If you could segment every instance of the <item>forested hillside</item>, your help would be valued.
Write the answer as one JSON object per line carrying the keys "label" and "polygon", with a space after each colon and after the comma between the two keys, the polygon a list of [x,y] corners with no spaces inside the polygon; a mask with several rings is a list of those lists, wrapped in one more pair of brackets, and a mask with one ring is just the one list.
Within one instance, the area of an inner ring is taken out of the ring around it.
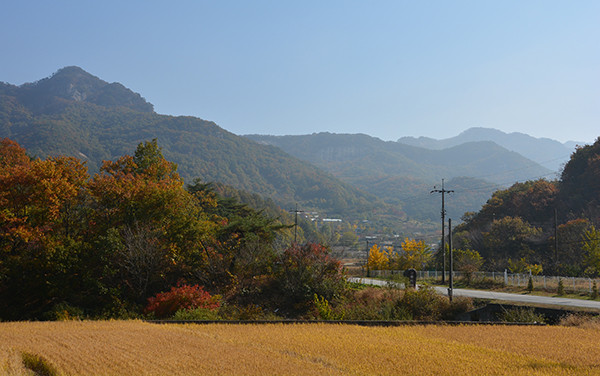
{"label": "forested hillside", "polygon": [[0,137],[8,137],[24,146],[30,154],[44,158],[48,156],[67,155],[83,159],[92,173],[98,171],[103,160],[114,160],[133,151],[139,142],[157,139],[166,158],[178,164],[180,175],[188,182],[198,178],[205,182],[218,182],[271,198],[285,209],[291,209],[298,201],[305,210],[317,210],[334,215],[357,216],[389,211],[375,196],[363,192],[304,162],[290,156],[276,147],[261,145],[223,130],[214,123],[193,117],[176,117],[156,114],[142,97],[117,83],[109,84],[75,66],[60,70],[50,77],[34,83],[18,86],[0,83]]}
{"label": "forested hillside", "polygon": [[403,144],[396,142],[386,142],[374,137],[358,134],[341,134],[320,133],[311,135],[293,136],[278,136],[248,135],[247,137],[263,143],[277,146],[295,156],[324,168],[349,181],[354,182],[384,176],[407,176],[424,180],[438,181],[443,177],[450,178],[462,176],[484,177],[489,181],[499,184],[504,184],[550,173],[550,171],[514,152],[509,151],[492,142],[470,142],[440,150],[432,150]]}
{"label": "forested hillside", "polygon": [[410,217],[432,220],[439,218],[439,200],[432,200],[429,194],[434,185],[440,185],[442,177],[447,179],[448,188],[456,192],[448,202],[448,211],[453,218],[460,218],[464,212],[478,210],[498,187],[505,186],[534,177],[549,175],[550,171],[518,154],[507,150],[491,142],[472,142],[441,150],[432,150],[406,145],[396,142],[387,142],[365,135],[321,133],[301,136],[276,136],[250,135],[246,136],[259,142],[275,145],[297,157],[312,163],[330,172],[339,178],[384,199],[389,203],[402,205],[403,209]]}
{"label": "forested hillside", "polygon": [[502,270],[506,268],[516,271],[524,271],[530,269],[532,265],[539,265],[547,273],[596,276],[600,273],[600,184],[600,137],[594,144],[577,148],[566,165],[558,181],[549,181],[542,179],[515,184],[509,188],[495,192],[479,212],[465,215],[465,222],[455,229],[455,245],[459,248],[476,250],[481,254],[490,270]]}

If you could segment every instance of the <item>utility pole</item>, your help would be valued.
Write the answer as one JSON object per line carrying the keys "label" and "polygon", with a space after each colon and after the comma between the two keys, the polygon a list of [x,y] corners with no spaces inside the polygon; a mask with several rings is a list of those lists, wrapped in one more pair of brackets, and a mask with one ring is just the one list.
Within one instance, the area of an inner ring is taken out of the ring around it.
{"label": "utility pole", "polygon": [[370,277],[369,260],[369,255],[370,251],[369,246],[369,239],[366,239],[367,257],[366,270],[367,268],[367,277]]}
{"label": "utility pole", "polygon": [[444,197],[445,193],[451,193],[455,191],[451,190],[444,190],[444,179],[442,179],[442,186],[441,190],[437,189],[434,185],[434,190],[431,191],[430,194],[435,193],[441,193],[442,201],[441,217],[442,221],[442,245],[443,263],[442,284],[446,283],[445,282],[446,261],[445,252],[445,213],[446,215],[445,206],[445,202]]}
{"label": "utility pole", "polygon": [[555,256],[555,260],[556,268],[558,268],[559,261],[558,258],[558,235],[557,226],[558,228],[557,221],[557,210],[555,207],[554,212],[554,244]]}
{"label": "utility pole", "polygon": [[370,277],[370,270],[369,263],[370,251],[369,244],[370,240],[375,239],[376,239],[376,236],[367,236],[367,235],[365,236],[367,251],[367,265],[366,263],[367,271],[367,277]]}
{"label": "utility pole", "polygon": [[449,226],[449,251],[450,255],[449,260],[449,268],[450,272],[449,277],[449,286],[448,293],[450,302],[452,302],[453,296],[453,253],[452,232],[452,228],[451,219],[449,219],[448,228]]}
{"label": "utility pole", "polygon": [[298,242],[297,241],[297,235],[298,217],[298,213],[302,213],[305,211],[299,210],[298,209],[298,205],[296,202],[296,205],[295,210],[291,210],[288,212],[292,212],[295,213],[295,217],[294,234],[294,243]]}

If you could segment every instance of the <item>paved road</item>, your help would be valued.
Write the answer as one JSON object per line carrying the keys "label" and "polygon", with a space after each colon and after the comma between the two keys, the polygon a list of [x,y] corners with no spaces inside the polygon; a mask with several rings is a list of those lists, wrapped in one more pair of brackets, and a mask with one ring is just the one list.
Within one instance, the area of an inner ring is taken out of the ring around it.
{"label": "paved road", "polygon": [[[453,296],[464,296],[474,298],[525,303],[550,305],[568,307],[586,308],[600,310],[600,301],[549,297],[523,294],[516,294],[488,291],[461,289],[454,289]],[[383,286],[387,286],[389,282],[367,278],[350,278],[350,282],[355,282],[373,285]],[[438,293],[446,295],[448,292],[447,287],[433,286]]]}

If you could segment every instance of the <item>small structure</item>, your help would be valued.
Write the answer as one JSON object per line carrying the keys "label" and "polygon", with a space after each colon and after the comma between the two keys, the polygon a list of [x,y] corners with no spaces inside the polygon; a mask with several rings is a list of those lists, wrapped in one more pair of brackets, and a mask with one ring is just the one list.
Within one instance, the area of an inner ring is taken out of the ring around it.
{"label": "small structure", "polygon": [[416,270],[413,268],[411,268],[404,271],[403,275],[408,278],[409,287],[416,288],[416,284],[417,274]]}

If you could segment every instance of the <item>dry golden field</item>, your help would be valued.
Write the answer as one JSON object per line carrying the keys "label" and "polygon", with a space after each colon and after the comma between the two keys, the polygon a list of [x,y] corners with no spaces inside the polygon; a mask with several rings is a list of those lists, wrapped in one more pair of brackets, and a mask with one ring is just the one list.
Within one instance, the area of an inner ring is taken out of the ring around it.
{"label": "dry golden field", "polygon": [[367,327],[343,325],[309,324],[228,325],[224,324],[196,325],[192,324],[164,325],[134,321],[0,323],[0,375],[32,375],[23,365],[21,353],[39,355],[61,375],[403,375],[600,375],[600,330],[569,327],[497,326],[433,326]]}

